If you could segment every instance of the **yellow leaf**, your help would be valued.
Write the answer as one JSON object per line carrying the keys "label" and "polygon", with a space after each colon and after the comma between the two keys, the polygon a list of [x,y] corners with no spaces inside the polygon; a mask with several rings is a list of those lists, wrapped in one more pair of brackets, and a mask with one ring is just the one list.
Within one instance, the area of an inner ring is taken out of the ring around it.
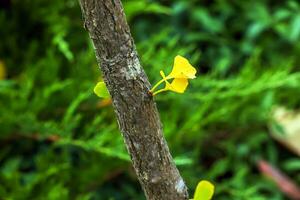
{"label": "yellow leaf", "polygon": [[112,104],[112,99],[110,98],[106,98],[108,99],[103,99],[98,102],[97,104],[97,108],[101,108],[109,106]]}
{"label": "yellow leaf", "polygon": [[172,91],[179,93],[184,93],[184,92],[188,85],[188,80],[186,79],[176,78],[171,82],[169,90],[170,89]]}
{"label": "yellow leaf", "polygon": [[194,200],[211,200],[212,197],[214,193],[214,185],[208,181],[207,181],[204,180],[199,182],[196,188],[196,190],[194,194]]}
{"label": "yellow leaf", "polygon": [[197,71],[196,70],[189,62],[187,59],[179,55],[177,55],[174,59],[174,63],[173,68],[171,72],[167,77],[167,79],[172,78],[184,78],[193,79],[197,77],[195,75]]}
{"label": "yellow leaf", "polygon": [[110,98],[110,95],[108,91],[104,82],[98,82],[96,86],[94,88],[94,92],[98,97],[105,98]]}
{"label": "yellow leaf", "polygon": [[4,62],[0,61],[0,80],[1,80],[5,79],[6,75],[6,70]]}
{"label": "yellow leaf", "polygon": [[163,71],[160,71],[160,73],[162,77],[166,84],[165,89],[164,87],[165,92],[167,90],[173,91],[178,93],[182,93],[184,92],[188,85],[188,80],[185,78],[177,78],[173,79],[173,80],[170,84],[167,80],[165,75]]}

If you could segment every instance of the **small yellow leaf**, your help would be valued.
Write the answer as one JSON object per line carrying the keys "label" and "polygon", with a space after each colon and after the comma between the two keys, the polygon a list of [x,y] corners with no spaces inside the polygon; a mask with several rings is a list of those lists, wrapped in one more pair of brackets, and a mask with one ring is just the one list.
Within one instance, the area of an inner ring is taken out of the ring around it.
{"label": "small yellow leaf", "polygon": [[6,75],[6,68],[4,62],[3,63],[0,59],[0,80],[1,80],[5,79]]}
{"label": "small yellow leaf", "polygon": [[110,98],[106,98],[108,99],[103,99],[98,102],[97,104],[97,108],[101,108],[109,106],[112,104],[112,99]]}
{"label": "small yellow leaf", "polygon": [[[174,59],[174,65],[171,73],[167,76],[165,76],[164,72],[160,70],[160,73],[163,79],[159,81],[154,85],[150,91],[152,95],[156,95],[167,90],[179,93],[184,93],[188,85],[188,79],[192,79],[196,77],[195,75],[197,71],[196,70],[189,62],[187,59],[179,55],[177,55]],[[155,91],[155,90],[161,83],[165,83],[165,88]],[[167,81],[171,79],[173,79],[171,83]]]}
{"label": "small yellow leaf", "polygon": [[98,82],[96,86],[94,88],[94,92],[98,97],[105,98],[110,98],[110,95],[108,91],[104,82]]}
{"label": "small yellow leaf", "polygon": [[170,78],[184,78],[193,79],[197,77],[195,75],[197,71],[196,70],[189,62],[187,59],[179,55],[177,55],[174,59],[174,63],[173,68],[171,72],[167,77],[167,79]]}
{"label": "small yellow leaf", "polygon": [[187,79],[175,78],[171,83],[169,86],[169,90],[179,93],[184,93],[184,92],[188,85],[188,81]]}
{"label": "small yellow leaf", "polygon": [[194,194],[194,200],[211,200],[212,197],[214,193],[214,185],[208,181],[207,181],[204,180],[199,182],[196,188],[196,190]]}

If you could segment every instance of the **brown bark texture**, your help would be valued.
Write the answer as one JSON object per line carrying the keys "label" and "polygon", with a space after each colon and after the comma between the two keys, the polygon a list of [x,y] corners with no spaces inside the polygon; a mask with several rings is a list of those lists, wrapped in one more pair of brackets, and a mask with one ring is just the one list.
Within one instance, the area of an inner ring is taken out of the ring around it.
{"label": "brown bark texture", "polygon": [[183,200],[188,199],[188,194],[186,186],[175,165],[163,135],[162,127],[156,105],[152,97],[148,92],[151,86],[145,73],[140,64],[133,40],[131,36],[130,32],[120,0],[80,0],[81,7],[84,19],[84,25],[88,32],[93,43],[97,59],[104,77],[103,77],[112,99],[120,130],[132,161],[135,172],[148,200]]}

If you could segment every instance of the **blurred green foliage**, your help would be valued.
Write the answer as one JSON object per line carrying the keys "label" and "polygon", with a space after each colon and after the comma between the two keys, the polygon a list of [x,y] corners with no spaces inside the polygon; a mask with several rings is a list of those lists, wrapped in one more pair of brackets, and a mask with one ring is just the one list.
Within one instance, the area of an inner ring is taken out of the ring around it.
{"label": "blurred green foliage", "polygon": [[[168,93],[159,95],[156,99],[164,126],[165,135],[176,162],[192,194],[199,179],[208,179],[216,184],[216,199],[234,200],[282,200],[286,198],[272,183],[258,172],[256,165],[257,159],[266,159],[292,177],[296,183],[300,184],[300,159],[269,138],[268,127],[270,120],[270,112],[275,105],[283,105],[294,109],[300,107],[298,94],[300,87],[300,3],[295,0],[284,1],[258,0],[253,1],[231,0],[200,1],[194,0],[128,0],[123,2],[128,21],[143,65],[152,83],[159,79],[159,70],[164,68],[167,74],[171,69],[173,58],[178,54],[183,55],[189,59],[194,66],[198,66],[198,78],[191,81],[191,86],[184,95]],[[7,78],[0,82],[0,199],[81,199],[145,199],[132,169],[130,161],[119,132],[112,107],[99,100],[92,92],[94,86],[100,76],[92,46],[87,34],[82,25],[82,19],[78,2],[74,0],[34,0],[7,0],[1,2],[0,13],[0,60],[6,64]]]}

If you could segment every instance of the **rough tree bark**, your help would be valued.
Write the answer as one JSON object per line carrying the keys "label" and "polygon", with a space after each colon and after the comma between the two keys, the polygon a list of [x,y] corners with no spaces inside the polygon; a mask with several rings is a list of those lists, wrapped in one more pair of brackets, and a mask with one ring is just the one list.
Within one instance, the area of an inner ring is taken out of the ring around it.
{"label": "rough tree bark", "polygon": [[84,19],[84,25],[87,30],[94,45],[97,60],[104,76],[104,80],[111,95],[119,126],[127,148],[132,160],[133,166],[147,199],[152,200],[182,200],[188,199],[187,188],[174,163],[163,135],[162,127],[156,105],[152,97],[148,93],[151,86],[143,69],[140,64],[133,40],[126,20],[120,0],[80,0],[81,7]]}

